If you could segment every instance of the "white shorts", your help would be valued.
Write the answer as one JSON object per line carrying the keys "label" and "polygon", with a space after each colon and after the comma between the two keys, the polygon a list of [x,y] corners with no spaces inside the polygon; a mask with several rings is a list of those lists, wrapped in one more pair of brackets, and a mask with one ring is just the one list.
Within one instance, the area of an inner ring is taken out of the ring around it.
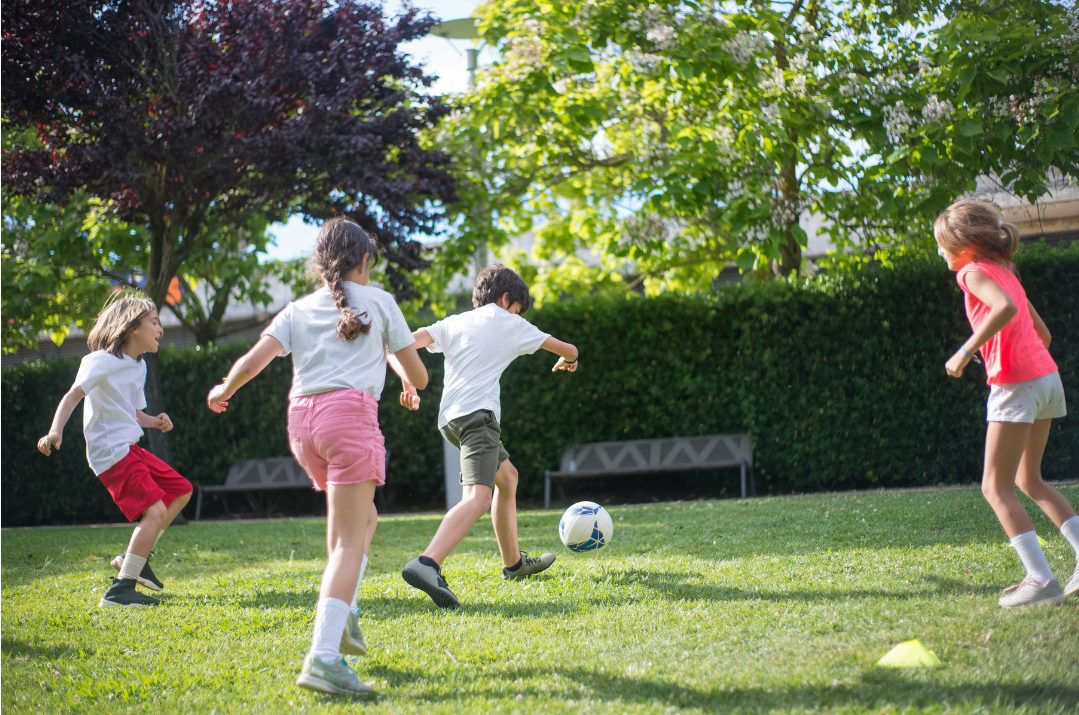
{"label": "white shorts", "polygon": [[1007,422],[1032,423],[1037,420],[1062,418],[1067,415],[1064,391],[1058,370],[1050,374],[1033,380],[1010,384],[992,385],[987,405],[987,422]]}

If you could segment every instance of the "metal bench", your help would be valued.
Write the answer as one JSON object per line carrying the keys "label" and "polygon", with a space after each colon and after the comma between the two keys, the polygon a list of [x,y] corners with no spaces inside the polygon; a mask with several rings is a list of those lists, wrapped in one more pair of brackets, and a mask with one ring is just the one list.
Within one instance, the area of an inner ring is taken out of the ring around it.
{"label": "metal bench", "polygon": [[[247,460],[231,465],[224,484],[215,486],[198,486],[195,521],[200,521],[204,493],[220,495],[228,513],[227,493],[263,491],[301,488],[310,489],[315,485],[305,471],[292,456],[254,460]],[[384,487],[380,487],[376,490],[380,499],[380,508],[382,512],[386,511]],[[390,451],[386,449],[386,465],[388,469]]]}
{"label": "metal bench", "polygon": [[741,466],[741,496],[746,499],[748,478],[752,496],[756,496],[752,467],[753,461],[751,436],[746,434],[670,438],[584,444],[571,446],[563,451],[560,470],[545,472],[544,508],[549,509],[552,480],[559,480],[559,495],[565,505],[563,479],[601,477],[654,472],[670,472]]}

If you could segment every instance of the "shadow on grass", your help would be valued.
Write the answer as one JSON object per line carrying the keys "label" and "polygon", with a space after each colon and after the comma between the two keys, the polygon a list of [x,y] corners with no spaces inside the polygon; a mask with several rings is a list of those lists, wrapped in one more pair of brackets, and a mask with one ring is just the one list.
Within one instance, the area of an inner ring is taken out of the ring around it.
{"label": "shadow on grass", "polygon": [[0,650],[5,658],[25,657],[50,660],[76,658],[79,654],[79,649],[68,646],[54,646],[46,647],[29,643],[20,639],[3,638],[0,642]]}
{"label": "shadow on grass", "polygon": [[[610,706],[620,703],[654,703],[721,713],[802,710],[824,711],[843,708],[900,711],[916,708],[948,709],[952,705],[977,711],[979,704],[993,710],[1043,708],[1049,712],[1073,713],[1079,700],[1079,687],[1055,683],[1031,683],[1017,684],[971,683],[947,684],[924,680],[922,675],[874,668],[862,672],[858,683],[836,685],[812,684],[796,687],[691,687],[656,678],[632,677],[580,668],[554,666],[547,668],[517,668],[501,671],[485,668],[468,690],[458,693],[432,690],[411,696],[413,700],[435,702],[486,697],[496,700],[506,698],[506,681],[527,681],[517,689],[526,698],[567,700],[571,698],[607,701]],[[367,674],[385,679],[391,687],[407,688],[417,674],[375,664],[365,670]],[[538,688],[527,682],[558,683],[560,687]],[[473,669],[478,676],[480,669],[462,663],[464,674]],[[477,692],[475,683],[487,685]]]}

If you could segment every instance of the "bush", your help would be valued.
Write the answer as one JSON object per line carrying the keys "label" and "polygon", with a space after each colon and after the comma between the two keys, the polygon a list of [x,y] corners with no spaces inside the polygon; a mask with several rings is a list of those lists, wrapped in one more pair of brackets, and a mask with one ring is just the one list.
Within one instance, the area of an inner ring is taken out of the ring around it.
{"label": "bush", "polygon": [[[581,348],[581,367],[574,375],[549,372],[555,358],[544,352],[518,359],[502,377],[503,437],[521,476],[519,495],[536,498],[542,493],[543,471],[558,467],[562,448],[573,443],[748,431],[754,436],[758,491],[774,493],[970,482],[980,479],[987,389],[981,368],[972,364],[963,380],[948,379],[942,365],[970,333],[954,277],[941,262],[909,262],[893,268],[814,279],[802,284],[782,282],[726,288],[713,296],[668,296],[622,300],[591,299],[553,304],[527,314],[542,329]],[[18,365],[3,372],[3,525],[119,520],[120,514],[85,463],[79,409],[71,417],[62,452],[47,460],[33,450],[34,441],[47,431],[54,408],[75,377],[77,360]],[[266,372],[242,390],[223,417],[205,409],[204,396],[248,346],[236,344],[200,350],[162,352],[165,400],[176,427],[171,441],[176,469],[197,484],[221,484],[233,461],[288,455],[285,420],[291,362],[276,359]],[[391,458],[388,491],[390,504],[433,503],[444,495],[441,441],[436,428],[443,358],[421,351],[433,378],[417,413],[398,406],[399,382],[390,374],[379,410]],[[1053,333],[1052,351],[1067,387],[1079,384],[1079,243],[1059,249],[1027,245],[1016,259],[1028,294]],[[1048,479],[1073,476],[1079,461],[1079,427],[1074,420],[1057,420],[1042,469]]]}

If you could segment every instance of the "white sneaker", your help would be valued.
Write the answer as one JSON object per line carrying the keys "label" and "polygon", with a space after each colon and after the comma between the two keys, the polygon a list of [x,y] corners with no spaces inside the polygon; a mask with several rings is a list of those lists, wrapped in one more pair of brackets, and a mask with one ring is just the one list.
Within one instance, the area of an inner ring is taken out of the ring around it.
{"label": "white sneaker", "polygon": [[1007,608],[1036,605],[1062,604],[1065,599],[1065,594],[1055,577],[1043,582],[1041,582],[1029,576],[1020,583],[1005,589],[998,602],[1001,607]]}
{"label": "white sneaker", "polygon": [[1064,592],[1065,596],[1069,596],[1079,591],[1079,563],[1069,580],[1064,587]]}
{"label": "white sneaker", "polygon": [[322,693],[337,695],[353,695],[370,693],[374,690],[369,684],[361,682],[354,671],[340,655],[335,661],[328,663],[313,654],[309,653],[304,662],[302,671],[296,682],[297,686]]}
{"label": "white sneaker", "polygon": [[341,654],[366,656],[369,653],[359,625],[359,608],[350,612],[347,619],[340,646],[340,650]]}

